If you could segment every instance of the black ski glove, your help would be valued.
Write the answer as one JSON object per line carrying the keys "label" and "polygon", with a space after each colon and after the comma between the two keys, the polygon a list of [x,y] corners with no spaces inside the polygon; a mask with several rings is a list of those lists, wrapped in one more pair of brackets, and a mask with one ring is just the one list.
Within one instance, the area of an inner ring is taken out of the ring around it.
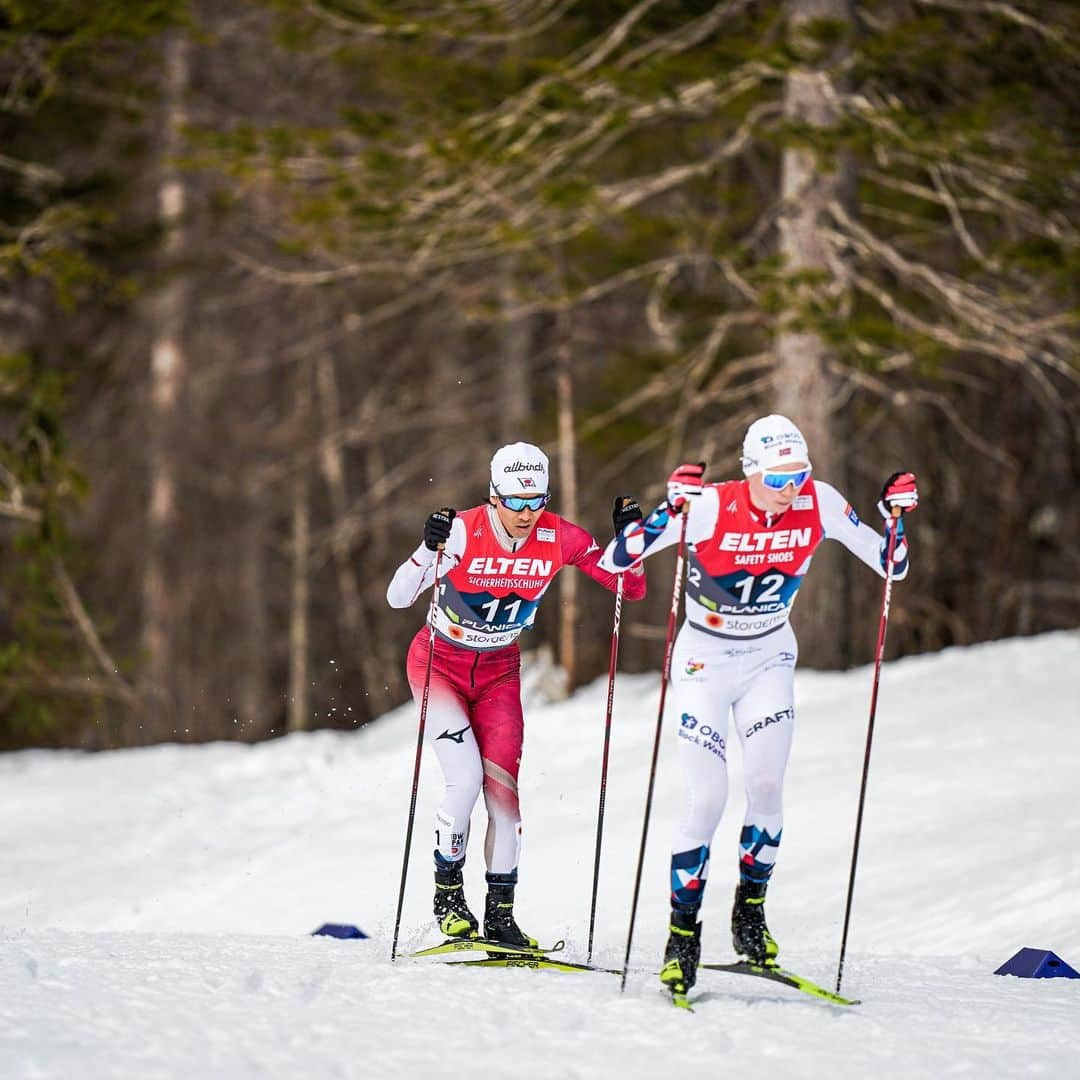
{"label": "black ski glove", "polygon": [[436,551],[445,544],[449,537],[451,529],[451,525],[456,513],[453,508],[444,508],[430,514],[425,522],[423,536],[426,547],[432,551]]}
{"label": "black ski glove", "polygon": [[643,514],[637,501],[631,496],[617,496],[614,501],[612,516],[615,534],[620,535],[625,527],[632,522],[643,520]]}

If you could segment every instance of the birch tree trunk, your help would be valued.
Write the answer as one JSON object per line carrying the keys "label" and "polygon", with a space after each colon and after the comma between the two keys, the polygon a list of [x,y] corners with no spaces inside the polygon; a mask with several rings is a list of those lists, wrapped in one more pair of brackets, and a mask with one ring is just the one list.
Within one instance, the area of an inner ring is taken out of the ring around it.
{"label": "birch tree trunk", "polygon": [[[850,162],[823,148],[790,145],[782,152],[782,213],[779,223],[780,249],[789,278],[788,310],[782,318],[776,344],[777,359],[774,408],[797,423],[807,439],[816,479],[828,481],[843,492],[846,487],[844,459],[832,413],[836,381],[828,372],[829,345],[819,331],[801,325],[808,306],[841,305],[845,284],[831,275],[822,222],[830,200],[849,201],[853,176]],[[850,0],[789,0],[789,40],[798,55],[812,55],[816,58],[790,70],[783,93],[785,119],[790,123],[826,132],[838,124],[836,89],[828,64],[836,61],[836,51],[820,57],[821,47],[806,34],[809,25],[821,19],[852,26]],[[812,667],[838,667],[845,661],[843,600],[848,562],[828,546],[815,557],[816,572],[810,576],[803,601],[796,610],[795,627],[801,631],[803,659]]]}
{"label": "birch tree trunk", "polygon": [[190,298],[184,276],[173,269],[185,250],[187,193],[182,175],[174,163],[182,149],[185,118],[184,100],[190,77],[190,43],[184,31],[174,31],[166,37],[163,56],[164,100],[157,195],[159,220],[162,228],[161,262],[166,272],[173,271],[157,295],[153,307],[154,329],[150,367],[147,442],[149,498],[142,589],[142,639],[143,665],[141,677],[142,716],[133,719],[142,726],[142,739],[157,740],[172,737],[176,726],[176,578],[170,567],[170,553],[177,545],[177,478],[182,428],[182,405],[187,366],[183,338]]}

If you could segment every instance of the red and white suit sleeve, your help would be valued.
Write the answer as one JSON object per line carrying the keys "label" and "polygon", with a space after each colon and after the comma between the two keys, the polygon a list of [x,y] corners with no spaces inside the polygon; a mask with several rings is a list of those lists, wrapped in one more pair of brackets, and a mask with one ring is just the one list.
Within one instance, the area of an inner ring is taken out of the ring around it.
{"label": "red and white suit sleeve", "polygon": [[[420,595],[434,583],[436,554],[422,542],[410,557],[396,571],[387,589],[387,603],[394,608],[406,608],[412,605]],[[463,555],[467,538],[464,525],[460,518],[455,518],[439,566],[440,579],[457,566]]]}
{"label": "red and white suit sleeve", "polygon": [[[595,539],[584,529],[563,519],[561,530],[561,544],[564,563],[574,565],[612,592],[616,592],[619,575],[600,567],[601,548]],[[641,600],[646,594],[646,580],[641,564],[625,572],[624,595],[627,600]]]}
{"label": "red and white suit sleeve", "polygon": [[[682,535],[682,516],[672,512],[665,498],[644,521],[631,522],[608,545],[601,557],[600,564],[603,569],[621,572],[630,565],[640,569],[642,560],[677,543]],[[690,499],[686,529],[686,540],[691,545],[708,539],[715,530],[720,511],[717,485],[706,485],[701,494]]]}

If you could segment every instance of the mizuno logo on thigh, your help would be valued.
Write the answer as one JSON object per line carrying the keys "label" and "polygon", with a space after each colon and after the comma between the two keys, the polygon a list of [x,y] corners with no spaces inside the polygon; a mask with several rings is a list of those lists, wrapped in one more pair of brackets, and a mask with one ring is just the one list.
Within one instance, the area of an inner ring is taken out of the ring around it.
{"label": "mizuno logo on thigh", "polygon": [[469,729],[470,725],[467,725],[459,731],[453,732],[446,730],[437,737],[436,741],[444,739],[455,742],[459,745],[463,745],[463,736]]}

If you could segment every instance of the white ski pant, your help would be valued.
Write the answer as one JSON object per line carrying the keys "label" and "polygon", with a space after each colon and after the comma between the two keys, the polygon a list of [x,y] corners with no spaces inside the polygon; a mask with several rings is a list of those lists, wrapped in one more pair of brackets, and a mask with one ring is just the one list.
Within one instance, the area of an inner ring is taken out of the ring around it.
{"label": "white ski pant", "polygon": [[729,719],[733,719],[743,758],[747,802],[739,849],[740,879],[765,884],[771,874],[781,835],[783,783],[794,727],[793,691],[797,646],[794,634],[787,624],[760,640],[745,642],[716,638],[685,623],[680,629],[673,653],[670,689],[686,789],[686,813],[672,845],[672,903],[679,907],[700,903],[708,871],[709,850],[728,798]]}

